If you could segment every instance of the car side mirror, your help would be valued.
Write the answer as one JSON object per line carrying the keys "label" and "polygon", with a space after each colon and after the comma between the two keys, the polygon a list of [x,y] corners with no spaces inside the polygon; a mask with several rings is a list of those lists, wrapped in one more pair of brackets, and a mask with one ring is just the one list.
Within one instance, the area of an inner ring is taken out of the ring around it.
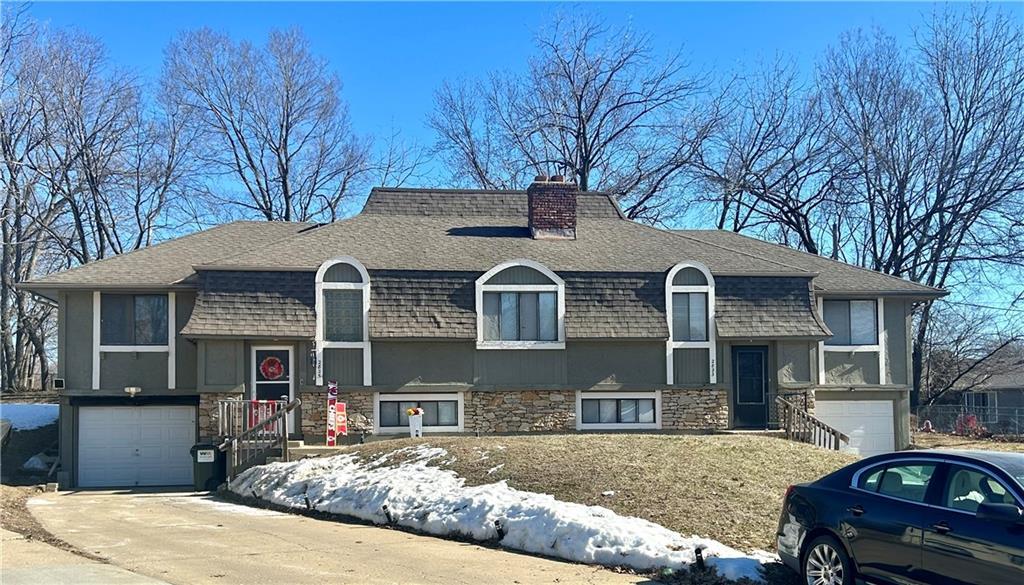
{"label": "car side mirror", "polygon": [[980,520],[993,521],[1008,524],[1013,524],[1024,525],[1024,510],[1013,504],[999,503],[980,503],[976,512],[976,517]]}

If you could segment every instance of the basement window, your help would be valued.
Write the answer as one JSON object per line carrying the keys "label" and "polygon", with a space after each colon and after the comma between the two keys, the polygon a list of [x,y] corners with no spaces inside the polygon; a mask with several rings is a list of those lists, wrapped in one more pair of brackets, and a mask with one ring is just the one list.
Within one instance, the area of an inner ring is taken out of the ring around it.
{"label": "basement window", "polygon": [[661,428],[660,414],[661,404],[660,392],[579,392],[577,400],[577,429],[583,430],[590,429],[596,430],[622,428],[645,429],[656,429]]}
{"label": "basement window", "polygon": [[462,432],[462,393],[426,394],[378,394],[375,403],[375,422],[376,432],[383,434],[408,432],[409,425],[408,410],[412,408],[423,408],[423,426],[425,432]]}

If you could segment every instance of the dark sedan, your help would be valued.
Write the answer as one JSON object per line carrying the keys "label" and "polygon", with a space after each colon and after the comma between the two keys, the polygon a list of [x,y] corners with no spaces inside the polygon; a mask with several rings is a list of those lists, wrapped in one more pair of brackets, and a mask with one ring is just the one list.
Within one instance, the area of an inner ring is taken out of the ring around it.
{"label": "dark sedan", "polygon": [[918,451],[886,454],[867,458],[808,484],[792,486],[787,491],[778,528],[778,554],[787,565],[800,572],[806,583],[816,585],[852,585],[857,579],[873,583],[983,584],[987,585],[1024,584],[1024,453]]}

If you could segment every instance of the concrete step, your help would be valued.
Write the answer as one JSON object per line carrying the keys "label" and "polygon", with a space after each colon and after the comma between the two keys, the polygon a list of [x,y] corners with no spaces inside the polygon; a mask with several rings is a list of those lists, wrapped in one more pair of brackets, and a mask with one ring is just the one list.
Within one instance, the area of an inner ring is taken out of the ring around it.
{"label": "concrete step", "polygon": [[289,439],[288,444],[289,449],[300,448],[304,447],[304,441],[300,440],[290,440]]}

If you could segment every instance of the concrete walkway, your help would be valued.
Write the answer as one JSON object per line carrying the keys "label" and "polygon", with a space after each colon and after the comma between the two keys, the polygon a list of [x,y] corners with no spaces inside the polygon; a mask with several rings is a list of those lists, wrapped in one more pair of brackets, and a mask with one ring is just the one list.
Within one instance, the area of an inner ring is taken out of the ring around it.
{"label": "concrete walkway", "polygon": [[36,585],[40,584],[59,585],[166,585],[165,582],[132,573],[122,568],[87,559],[36,540],[30,540],[19,534],[0,528],[0,582],[4,585]]}
{"label": "concrete walkway", "polygon": [[645,579],[588,566],[572,564],[375,527],[318,520],[227,503],[203,494],[89,492],[51,493],[29,500],[29,509],[51,533],[132,572],[179,584],[291,584],[316,583],[453,585],[487,583],[531,584],[568,583],[614,584],[645,583]]}

